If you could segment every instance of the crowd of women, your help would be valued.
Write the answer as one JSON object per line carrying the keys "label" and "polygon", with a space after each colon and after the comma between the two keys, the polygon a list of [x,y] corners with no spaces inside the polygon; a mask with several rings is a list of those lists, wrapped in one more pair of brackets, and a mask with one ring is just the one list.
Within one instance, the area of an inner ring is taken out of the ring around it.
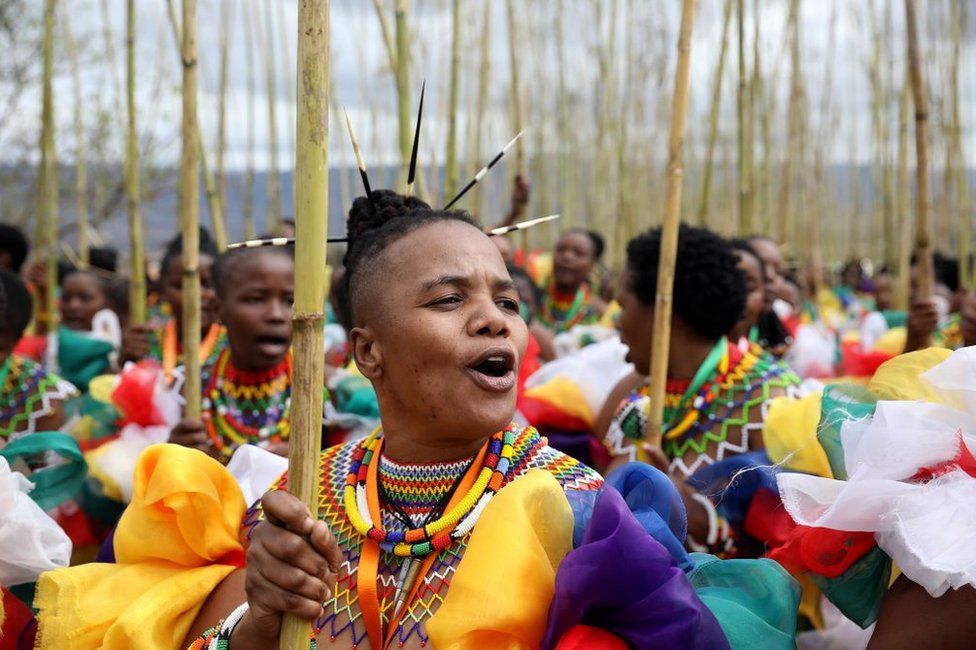
{"label": "crowd of women", "polygon": [[[318,511],[313,513],[287,491],[292,377],[292,307],[296,270],[290,246],[261,246],[219,251],[204,229],[200,232],[201,384],[184,385],[181,236],[169,242],[152,274],[147,323],[130,323],[127,293],[112,250],[95,251],[89,267],[59,266],[54,287],[18,229],[0,226],[0,578],[3,648],[275,648],[286,612],[311,621],[310,645],[362,648],[750,648],[966,647],[973,625],[964,612],[976,602],[976,459],[976,354],[976,295],[959,286],[955,261],[937,255],[934,298],[924,300],[914,271],[896,310],[896,277],[863,261],[850,262],[831,284],[828,270],[799,268],[766,236],[730,240],[704,228],[680,226],[662,431],[650,431],[649,372],[662,232],[652,228],[627,243],[624,269],[603,266],[604,237],[586,229],[563,230],[551,252],[522,250],[507,236],[489,236],[468,212],[436,210],[412,196],[376,189],[349,208],[347,250],[330,271]],[[184,417],[182,394],[200,390],[203,417]],[[519,178],[509,222],[520,214],[528,191]],[[48,292],[56,292],[60,314],[40,312]]]}

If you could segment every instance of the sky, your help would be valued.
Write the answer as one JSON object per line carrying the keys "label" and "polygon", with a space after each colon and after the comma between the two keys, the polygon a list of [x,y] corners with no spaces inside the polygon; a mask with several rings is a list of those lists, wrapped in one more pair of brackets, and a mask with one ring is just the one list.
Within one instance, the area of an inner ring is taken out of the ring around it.
{"label": "sky", "polygon": [[[222,30],[230,40],[226,166],[241,171],[247,165],[252,119],[256,168],[269,168],[269,124],[266,80],[260,49],[248,47],[245,20],[249,16],[259,32],[274,39],[277,102],[278,165],[287,170],[292,163],[293,90],[297,9],[296,0],[199,0],[200,122],[209,151],[215,149],[219,76],[219,46]],[[838,162],[855,156],[865,163],[871,156],[870,88],[867,73],[871,41],[862,0],[802,0],[801,35],[811,121],[822,119],[821,101],[828,64],[832,71],[832,113],[838,119],[831,129],[829,158]],[[373,3],[368,0],[331,0],[332,70],[337,103],[348,109],[370,162],[389,164],[397,161],[394,84]],[[137,95],[139,130],[154,134],[154,164],[175,165],[179,156],[180,92],[179,63],[163,0],[137,0]],[[610,37],[608,23],[601,34],[594,26],[594,5],[619,6],[617,41],[623,44],[628,25],[622,10],[630,3],[648,3],[642,9],[651,17],[637,37],[650,49],[672,53],[680,12],[679,0],[563,0],[567,34],[568,89],[579,98],[591,97],[598,75],[593,48]],[[503,144],[512,135],[506,14],[504,0],[460,0],[464,11],[462,26],[462,135],[474,87],[484,2],[492,2],[492,83],[484,144],[486,152]],[[445,81],[450,45],[450,0],[410,0],[410,23],[414,45],[413,84],[415,100],[422,76],[426,78],[428,107],[423,134],[426,154],[440,160],[446,129],[441,111],[447,96]],[[115,85],[105,61],[101,2],[107,2],[114,38],[117,79],[123,80],[125,0],[60,0],[81,48],[83,101],[87,125],[93,124],[95,105],[112,106]],[[692,88],[690,130],[705,122],[721,33],[723,0],[699,0],[692,46]],[[783,47],[788,0],[747,0],[748,11],[762,11],[762,64],[777,71],[781,107],[785,106],[789,68],[788,52]],[[74,114],[73,86],[63,42],[59,39],[55,91],[60,160],[70,164],[74,150],[71,127]],[[967,157],[976,156],[976,46],[969,26],[962,56],[962,111]],[[39,131],[40,91],[34,87],[21,97],[15,116],[0,134],[0,142]],[[937,48],[929,49],[933,102],[945,101],[946,84],[934,76],[946,68],[948,34]],[[892,4],[897,75],[903,64],[903,3],[896,0],[872,0],[882,13],[887,3]],[[735,125],[733,73],[736,63],[732,39],[722,116],[725,131],[731,133]],[[334,164],[349,165],[353,156],[344,132],[334,121],[329,155]],[[520,39],[522,56],[551,51],[552,31],[539,30]],[[668,56],[667,82],[647,89],[664,107],[670,104],[672,56]],[[557,0],[516,1],[520,11],[551,11]],[[549,115],[527,109],[525,120],[527,128],[546,128]],[[834,11],[837,28],[834,55],[827,58],[828,33]],[[976,1],[960,0],[970,5],[970,24],[976,19]],[[780,109],[776,131],[785,130],[785,111]],[[392,25],[392,0],[382,0]],[[948,3],[923,0],[922,8]],[[109,147],[120,158],[121,141]],[[923,41],[933,36],[923,23]],[[27,2],[27,7],[41,9],[42,2]],[[248,85],[254,83],[253,112]],[[230,7],[230,21],[221,13]],[[534,80],[523,78],[523,89]],[[1,160],[10,156],[0,147]]]}

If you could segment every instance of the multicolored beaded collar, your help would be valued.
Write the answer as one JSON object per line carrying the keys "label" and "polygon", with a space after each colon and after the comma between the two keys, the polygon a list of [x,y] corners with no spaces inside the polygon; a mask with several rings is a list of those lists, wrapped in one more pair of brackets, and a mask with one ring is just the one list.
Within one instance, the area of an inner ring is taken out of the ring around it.
{"label": "multicolored beaded collar", "polygon": [[571,299],[557,294],[554,284],[550,284],[549,289],[544,297],[540,317],[542,323],[558,332],[565,332],[580,324],[584,324],[589,320],[593,320],[594,315],[591,308],[592,299],[588,285],[583,283]]}
{"label": "multicolored beaded collar", "polygon": [[247,372],[236,369],[230,362],[230,348],[221,351],[204,391],[203,408],[209,412],[210,417],[205,421],[208,434],[215,448],[225,457],[229,457],[239,444],[247,444],[280,442],[288,438],[290,427],[290,396],[292,373],[292,361],[290,351],[281,362],[272,368],[259,372]]}
{"label": "multicolored beaded collar", "polygon": [[375,469],[382,448],[383,436],[380,430],[367,437],[354,453],[344,487],[344,504],[351,523],[360,534],[377,543],[382,550],[400,557],[422,558],[442,550],[469,532],[486,504],[502,485],[511,466],[516,427],[512,425],[490,438],[483,449],[481,462],[473,462],[468,473],[477,472],[477,477],[472,486],[456,504],[436,520],[424,526],[407,530],[384,530],[381,523],[372,520],[367,503],[377,499],[378,485],[367,480],[371,465]]}
{"label": "multicolored beaded collar", "polygon": [[64,400],[77,395],[77,390],[67,382],[55,375],[47,372],[43,366],[31,360],[10,354],[0,367],[0,439],[13,439],[18,436],[34,432],[37,421],[53,413],[52,400]]}

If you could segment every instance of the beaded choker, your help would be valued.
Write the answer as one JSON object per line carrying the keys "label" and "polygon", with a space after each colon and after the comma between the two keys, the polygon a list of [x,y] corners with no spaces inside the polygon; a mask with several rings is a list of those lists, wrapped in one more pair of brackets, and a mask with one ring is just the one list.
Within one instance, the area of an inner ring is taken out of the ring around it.
{"label": "beaded choker", "polygon": [[344,505],[350,521],[357,532],[378,544],[380,549],[397,556],[421,558],[442,550],[469,532],[487,503],[502,485],[511,466],[515,428],[512,424],[489,439],[483,451],[472,465],[468,472],[477,471],[477,477],[471,487],[457,503],[434,521],[404,530],[383,530],[381,522],[373,522],[367,503],[377,499],[378,481],[367,481],[370,467],[377,464],[383,441],[382,431],[378,430],[364,440],[353,454],[344,489]]}
{"label": "beaded choker", "polygon": [[230,362],[230,349],[225,347],[220,353],[204,390],[203,406],[210,414],[210,418],[205,421],[208,434],[215,447],[226,458],[241,444],[279,442],[287,438],[290,430],[290,395],[292,371],[292,362],[290,353],[277,365],[267,370],[258,372],[247,372],[236,369]]}
{"label": "beaded choker", "polygon": [[590,295],[588,286],[584,283],[576,292],[572,299],[564,300],[556,295],[555,286],[551,285],[543,301],[542,312],[539,319],[548,326],[555,328],[560,332],[569,330],[581,323],[590,316]]}
{"label": "beaded choker", "polygon": [[77,394],[75,389],[55,375],[49,373],[37,362],[10,354],[0,368],[0,439],[12,439],[17,436],[34,432],[37,421],[55,412],[52,400],[64,400]]}

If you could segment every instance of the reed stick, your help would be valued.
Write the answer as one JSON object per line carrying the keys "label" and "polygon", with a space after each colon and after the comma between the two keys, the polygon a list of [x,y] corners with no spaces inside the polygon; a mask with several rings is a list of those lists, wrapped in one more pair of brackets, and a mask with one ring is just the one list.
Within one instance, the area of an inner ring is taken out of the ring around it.
{"label": "reed stick", "polygon": [[737,115],[738,181],[738,195],[740,234],[746,237],[756,229],[753,218],[753,197],[751,159],[751,130],[749,89],[746,62],[745,13],[745,0],[737,0],[738,67]]}
{"label": "reed stick", "polygon": [[243,19],[245,31],[245,46],[247,66],[248,122],[246,151],[247,149],[244,190],[244,233],[245,239],[253,239],[256,235],[254,220],[255,143],[256,139],[256,89],[255,68],[256,64],[254,55],[255,45],[253,4],[246,2],[243,7]]}
{"label": "reed stick", "polygon": [[959,282],[961,287],[970,287],[973,283],[972,244],[973,227],[970,212],[971,208],[968,178],[967,163],[962,145],[962,122],[960,108],[960,55],[963,25],[968,17],[960,0],[951,0],[952,66],[950,82],[952,113],[952,135],[950,145],[954,156],[953,181],[959,228],[958,236]]}
{"label": "reed stick", "polygon": [[72,32],[69,19],[62,19],[61,24],[64,31],[64,39],[69,58],[73,79],[74,101],[74,132],[76,145],[75,168],[76,218],[78,237],[78,259],[81,268],[87,268],[90,260],[90,246],[89,223],[87,165],[86,144],[83,115],[84,105],[80,70],[78,57],[77,44]]}
{"label": "reed stick", "polygon": [[[221,0],[219,44],[220,52],[217,138],[215,172],[217,193],[221,206],[227,206],[227,182],[224,159],[226,148],[226,99],[229,82],[229,54],[233,35],[234,15],[234,0]],[[221,213],[221,219],[224,230],[226,231],[226,219]]]}
{"label": "reed stick", "polygon": [[[329,125],[329,0],[304,0],[299,4],[298,23],[298,80],[297,146],[295,163],[296,203],[296,268],[303,270],[296,277],[293,321],[294,331],[294,366],[289,453],[288,489],[315,514],[318,510],[319,456],[321,445],[322,402],[324,370],[323,307],[326,290],[326,250],[329,183],[328,153]],[[310,621],[291,615],[283,618],[280,647],[289,650],[304,650],[309,644]]]}
{"label": "reed stick", "polygon": [[787,145],[782,170],[779,203],[779,218],[777,234],[781,242],[790,246],[790,250],[795,250],[796,235],[795,230],[795,215],[792,209],[791,191],[795,175],[793,153],[802,126],[800,114],[800,105],[802,88],[800,78],[799,20],[800,13],[799,0],[790,0],[789,21],[791,76],[788,117]]}
{"label": "reed stick", "polygon": [[[473,150],[470,163],[472,168],[468,173],[473,175],[477,165],[481,164],[482,158],[482,144],[485,133],[485,115],[488,102],[491,76],[491,52],[490,48],[492,27],[491,10],[493,0],[482,0],[483,4],[482,26],[480,46],[480,59],[479,63],[477,95],[475,110],[475,130],[473,134]],[[471,203],[478,214],[482,212],[482,186],[474,187],[475,194]]]}
{"label": "reed stick", "polygon": [[57,294],[57,265],[58,253],[57,240],[58,218],[58,172],[55,142],[54,103],[52,82],[53,76],[54,42],[55,19],[57,10],[57,0],[45,0],[44,11],[42,93],[42,116],[40,187],[40,203],[43,229],[44,252],[47,264],[45,302],[42,308],[42,316],[39,320],[41,324],[47,324],[47,332],[57,331],[58,323]]}
{"label": "reed stick", "polygon": [[659,446],[664,424],[663,419],[665,392],[669,358],[674,275],[676,262],[683,177],[682,151],[685,132],[691,58],[691,42],[696,0],[683,0],[680,33],[678,44],[678,57],[674,88],[666,181],[665,211],[663,219],[654,314],[654,326],[651,358],[650,405],[646,442],[654,446]]}
{"label": "reed stick", "polygon": [[413,125],[410,88],[410,45],[409,30],[407,20],[408,0],[395,0],[395,32],[397,57],[394,71],[397,91],[398,123],[398,140],[401,159],[401,167],[398,184],[402,192],[407,190],[407,166],[411,158],[413,129]]}
{"label": "reed stick", "polygon": [[918,267],[917,299],[926,300],[932,297],[934,273],[931,243],[930,196],[928,169],[928,144],[927,140],[928,100],[918,43],[916,8],[914,0],[905,0],[909,71],[915,112],[916,176],[916,202],[915,251]]}
{"label": "reed stick", "polygon": [[263,35],[258,28],[260,47],[263,57],[266,79],[266,91],[268,104],[269,136],[268,148],[269,152],[269,167],[266,178],[267,218],[269,228],[273,231],[277,231],[282,221],[282,210],[280,190],[280,180],[278,162],[278,140],[276,115],[277,93],[277,86],[276,82],[273,25],[271,6],[272,0],[267,0],[265,18],[266,29]]}
{"label": "reed stick", "polygon": [[384,42],[388,55],[390,70],[395,72],[397,68],[397,48],[383,5],[382,0],[373,0],[373,4],[379,21]]}
{"label": "reed stick", "polygon": [[728,42],[728,34],[731,21],[734,0],[726,0],[723,16],[723,24],[718,61],[712,87],[708,133],[699,205],[697,215],[697,223],[702,226],[708,226],[709,200],[712,182],[714,154],[718,135],[718,122],[721,106],[721,93]]}
{"label": "reed stick", "polygon": [[[507,14],[509,34],[508,46],[511,80],[511,106],[512,132],[517,133],[523,132],[522,105],[522,97],[519,70],[520,64],[517,51],[518,28],[513,0],[507,0]],[[516,144],[515,159],[515,173],[524,175],[525,169],[525,154],[523,144],[521,140]]]}
{"label": "reed stick", "polygon": [[[215,242],[219,250],[223,250],[228,245],[228,240],[221,198],[214,176],[209,166],[207,154],[200,128],[199,122],[197,119],[195,140],[198,148],[197,154],[200,168],[204,181],[204,187],[209,209]],[[167,0],[168,15],[178,52],[182,51],[183,39],[178,17],[177,17],[173,0]]]}
{"label": "reed stick", "polygon": [[896,296],[898,308],[904,311],[910,307],[910,263],[912,247],[912,224],[909,165],[909,115],[911,100],[911,90],[907,65],[899,104],[898,123],[898,179],[897,202],[899,242],[897,274],[897,289]]}
{"label": "reed stick", "polygon": [[184,393],[185,404],[184,418],[199,418],[201,411],[201,385],[199,352],[201,325],[200,283],[198,262],[199,256],[199,182],[197,94],[198,63],[197,58],[197,13],[196,0],[182,0],[182,149],[180,187],[180,216],[182,235],[182,310],[183,318],[182,329],[185,376]]}
{"label": "reed stick", "polygon": [[443,195],[445,199],[455,194],[457,187],[459,174],[457,144],[458,96],[460,57],[461,0],[452,0],[452,37],[449,86],[447,147],[445,162],[445,182]]}
{"label": "reed stick", "polygon": [[138,135],[136,121],[135,90],[136,78],[135,45],[135,0],[127,0],[126,9],[126,98],[127,120],[125,165],[125,178],[128,220],[129,220],[131,274],[129,285],[129,318],[133,324],[143,324],[146,319],[146,284],[144,262],[143,230],[140,212],[140,179],[138,155]]}

